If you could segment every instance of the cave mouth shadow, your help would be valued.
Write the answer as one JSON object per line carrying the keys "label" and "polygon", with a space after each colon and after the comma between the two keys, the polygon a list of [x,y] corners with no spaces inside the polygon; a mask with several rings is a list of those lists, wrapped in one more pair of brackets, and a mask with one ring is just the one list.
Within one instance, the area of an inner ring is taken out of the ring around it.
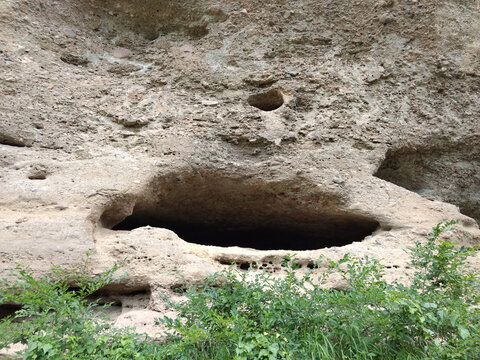
{"label": "cave mouth shadow", "polygon": [[245,175],[237,175],[221,171],[208,169],[181,170],[157,177],[140,194],[134,195],[123,194],[112,201],[104,208],[99,220],[99,226],[118,231],[127,231],[146,226],[171,230],[186,242],[204,245],[227,247],[235,246],[263,250],[315,250],[330,247],[337,247],[361,241],[378,229],[381,224],[370,216],[354,212],[345,207],[344,199],[337,194],[324,191],[317,186],[297,177],[275,181],[268,179],[258,178],[257,174]]}
{"label": "cave mouth shadow", "polygon": [[219,224],[210,225],[194,223],[164,221],[146,216],[131,215],[113,227],[112,230],[131,230],[145,226],[168,229],[174,232],[182,239],[188,242],[203,245],[226,247],[234,246],[259,250],[293,250],[297,251],[312,250],[323,248],[344,246],[357,241],[361,241],[367,236],[372,234],[379,226],[378,222],[364,219],[358,220],[342,221],[335,223],[329,222],[328,228],[323,224],[302,227],[301,225],[291,226],[272,224],[268,226],[238,226]]}
{"label": "cave mouth shadow", "polygon": [[478,139],[472,138],[461,144],[452,144],[446,143],[440,145],[416,148],[405,147],[393,150],[388,150],[382,163],[374,174],[376,177],[404,188],[428,199],[446,202],[458,206],[461,213],[474,219],[480,226],[480,143]]}

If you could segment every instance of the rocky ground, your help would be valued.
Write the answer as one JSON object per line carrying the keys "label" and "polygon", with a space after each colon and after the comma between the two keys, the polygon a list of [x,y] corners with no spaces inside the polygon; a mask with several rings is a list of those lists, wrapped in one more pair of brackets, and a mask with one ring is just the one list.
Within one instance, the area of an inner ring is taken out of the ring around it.
{"label": "rocky ground", "polygon": [[[192,283],[201,282],[205,275],[234,263],[242,271],[255,264],[258,270],[281,274],[281,259],[287,253],[296,253],[305,272],[321,255],[339,259],[346,252],[383,258],[389,278],[398,278],[409,271],[405,249],[425,237],[435,223],[456,218],[460,222],[448,236],[470,246],[480,241],[480,8],[477,1],[435,0],[238,1],[72,0],[52,1],[2,0],[0,6],[0,274],[5,277],[17,262],[27,264],[39,273],[47,272],[51,264],[77,268],[88,249],[95,249],[88,263],[93,274],[125,259],[127,275],[105,290],[120,306],[114,312],[118,325],[136,325],[140,331],[155,333],[153,318],[169,312],[159,294],[173,295],[182,284],[179,274]],[[342,283],[332,280],[331,287],[343,287]]]}

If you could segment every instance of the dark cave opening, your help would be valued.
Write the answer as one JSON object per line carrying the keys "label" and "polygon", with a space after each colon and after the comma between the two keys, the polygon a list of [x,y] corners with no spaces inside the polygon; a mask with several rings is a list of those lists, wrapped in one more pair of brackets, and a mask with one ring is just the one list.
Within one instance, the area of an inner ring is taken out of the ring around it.
{"label": "dark cave opening", "polygon": [[330,220],[327,225],[319,223],[315,226],[308,225],[303,228],[301,224],[293,226],[277,225],[261,226],[256,225],[237,227],[230,225],[215,224],[211,225],[182,222],[164,221],[147,216],[134,214],[113,227],[112,230],[131,230],[145,226],[164,228],[174,231],[179,237],[188,242],[203,245],[220,246],[225,247],[234,246],[264,250],[294,250],[299,251],[347,245],[357,241],[361,241],[367,236],[372,234],[379,226],[378,222],[364,219],[352,219]]}
{"label": "dark cave opening", "polygon": [[99,220],[99,225],[105,228],[120,231],[127,231],[146,226],[169,229],[174,232],[182,239],[195,244],[227,247],[234,246],[264,250],[313,250],[330,247],[341,246],[361,241],[380,227],[378,221],[366,215],[352,212],[344,208],[343,199],[334,194],[324,192],[317,186],[313,186],[296,178],[278,181],[260,179],[254,176],[237,176],[207,169],[172,173],[156,178],[145,188],[144,193],[134,196],[120,195],[105,208]]}

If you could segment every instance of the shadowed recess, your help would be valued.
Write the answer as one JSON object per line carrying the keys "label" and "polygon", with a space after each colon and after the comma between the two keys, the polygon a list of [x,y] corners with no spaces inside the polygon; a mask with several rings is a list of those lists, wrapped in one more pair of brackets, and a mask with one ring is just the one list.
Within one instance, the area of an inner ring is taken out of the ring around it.
{"label": "shadowed recess", "polygon": [[248,104],[261,110],[266,111],[272,111],[277,109],[283,105],[284,101],[283,95],[281,91],[277,89],[271,89],[269,91],[249,96],[247,100]]}
{"label": "shadowed recess", "polygon": [[188,242],[204,245],[224,246],[235,246],[265,250],[308,250],[336,246],[341,246],[362,240],[376,230],[379,224],[373,219],[339,210],[342,201],[329,194],[309,191],[307,186],[300,186],[294,182],[264,182],[259,180],[223,177],[218,174],[206,173],[173,176],[160,179],[151,184],[151,189],[137,200],[131,216],[116,216],[123,213],[120,205],[113,205],[104,212],[100,222],[107,228],[126,231],[145,226],[164,228],[174,231],[179,237]]}
{"label": "shadowed recess", "polygon": [[17,147],[25,147],[26,145],[24,141],[23,140],[7,134],[3,133],[0,132],[0,145],[5,145]]}
{"label": "shadowed recess", "polygon": [[22,307],[21,305],[13,304],[1,304],[0,307],[0,320],[9,316],[13,316],[16,312],[22,309]]}
{"label": "shadowed recess", "polygon": [[388,151],[384,161],[375,174],[377,177],[405,188],[429,199],[447,202],[458,206],[462,213],[473,218],[480,224],[480,144],[478,139],[472,138],[461,144],[444,144],[436,146],[413,149],[405,148]]}
{"label": "shadowed recess", "polygon": [[378,224],[374,222],[353,220],[336,221],[327,229],[320,224],[321,231],[313,229],[309,231],[298,226],[283,226],[279,224],[269,227],[236,228],[228,227],[224,228],[222,224],[211,226],[198,224],[175,222],[168,222],[153,218],[146,215],[137,214],[129,217],[115,226],[113,230],[130,230],[144,226],[166,228],[175,232],[178,236],[186,241],[203,245],[224,246],[234,246],[264,250],[312,250],[325,247],[342,246],[358,241],[369,235],[377,228]]}

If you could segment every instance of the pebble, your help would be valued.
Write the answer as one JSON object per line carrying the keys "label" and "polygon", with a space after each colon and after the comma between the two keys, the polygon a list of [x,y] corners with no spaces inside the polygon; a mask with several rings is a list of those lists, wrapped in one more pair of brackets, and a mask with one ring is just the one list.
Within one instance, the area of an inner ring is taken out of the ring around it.
{"label": "pebble", "polygon": [[335,176],[334,178],[333,176],[333,182],[337,184],[343,184],[345,181],[340,177]]}
{"label": "pebble", "polygon": [[218,101],[212,100],[202,100],[202,105],[207,106],[214,106],[218,105]]}
{"label": "pebble", "polygon": [[76,36],[76,34],[72,29],[68,28],[67,27],[64,31],[64,33],[67,37],[71,37],[72,38]]}
{"label": "pebble", "polygon": [[185,52],[192,53],[194,52],[194,50],[193,46],[189,44],[184,44],[186,45],[182,45],[178,50],[181,52]]}
{"label": "pebble", "polygon": [[127,58],[131,56],[132,54],[132,52],[128,49],[120,47],[113,49],[113,56],[119,59]]}
{"label": "pebble", "polygon": [[299,70],[297,68],[293,67],[290,67],[286,68],[285,72],[289,75],[293,77],[298,76],[299,74]]}

